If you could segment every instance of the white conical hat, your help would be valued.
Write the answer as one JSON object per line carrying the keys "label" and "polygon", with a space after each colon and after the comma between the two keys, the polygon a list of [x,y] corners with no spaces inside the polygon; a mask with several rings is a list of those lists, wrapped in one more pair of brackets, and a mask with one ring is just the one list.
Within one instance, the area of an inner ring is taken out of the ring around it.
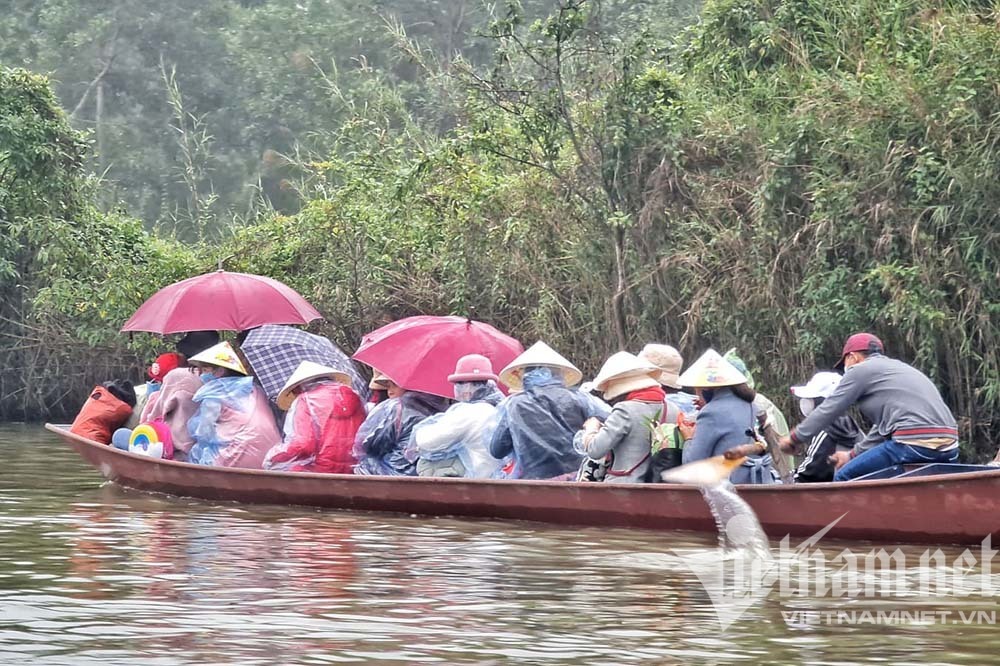
{"label": "white conical hat", "polygon": [[523,388],[521,375],[523,370],[528,367],[544,366],[557,370],[562,374],[565,385],[570,386],[576,385],[582,378],[582,372],[569,361],[542,341],[538,341],[514,360],[498,374],[501,382],[511,389],[518,390]]}
{"label": "white conical hat", "polygon": [[276,398],[276,403],[279,409],[288,410],[294,398],[292,390],[304,382],[322,377],[328,377],[348,386],[351,386],[351,379],[349,375],[341,371],[308,360],[302,361],[286,382]]}
{"label": "white conical hat", "polygon": [[217,366],[233,370],[246,376],[248,373],[244,365],[229,342],[223,341],[197,354],[189,359],[189,362]]}
{"label": "white conical hat", "polygon": [[653,376],[659,373],[658,367],[626,351],[619,351],[607,359],[598,374],[593,380],[594,388],[603,392],[606,400],[612,399],[630,391],[658,386],[659,382]]}
{"label": "white conical hat", "polygon": [[746,378],[734,365],[727,361],[717,352],[713,349],[709,349],[679,377],[678,381],[683,387],[698,388],[709,388],[739,385],[747,382]]}

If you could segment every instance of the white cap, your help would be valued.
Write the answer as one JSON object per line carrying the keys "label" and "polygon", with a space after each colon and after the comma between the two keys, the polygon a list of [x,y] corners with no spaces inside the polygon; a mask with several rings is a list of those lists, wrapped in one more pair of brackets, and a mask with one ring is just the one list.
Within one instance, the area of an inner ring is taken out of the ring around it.
{"label": "white cap", "polygon": [[818,372],[804,385],[791,387],[792,394],[799,398],[827,398],[832,394],[839,384],[842,378],[840,374],[833,372]]}

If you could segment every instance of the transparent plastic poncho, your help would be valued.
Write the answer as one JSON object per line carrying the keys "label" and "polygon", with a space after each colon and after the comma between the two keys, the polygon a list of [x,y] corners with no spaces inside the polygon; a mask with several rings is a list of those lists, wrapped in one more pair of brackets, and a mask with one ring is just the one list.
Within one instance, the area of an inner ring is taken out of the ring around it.
{"label": "transparent plastic poncho", "polygon": [[574,437],[588,418],[595,417],[604,420],[610,413],[610,407],[602,401],[578,390],[565,387],[562,378],[546,367],[528,368],[523,377],[524,391],[503,402],[498,409],[498,423],[490,443],[490,454],[499,459],[504,459],[513,454],[520,478],[544,479],[563,475],[577,470],[583,457],[574,449]]}
{"label": "transparent plastic poncho", "polygon": [[223,406],[241,412],[249,412],[252,408],[253,378],[248,376],[215,378],[204,384],[193,396],[193,400],[199,404],[199,409],[189,421],[188,430],[195,443],[189,453],[189,462],[206,465],[214,464],[220,453],[229,443],[220,439],[218,433],[219,420]]}
{"label": "transparent plastic poncho", "polygon": [[444,411],[448,406],[448,399],[419,392],[408,391],[398,398],[392,398],[379,403],[371,411],[359,430],[355,439],[353,454],[359,462],[355,469],[355,474],[390,475],[404,475],[411,476],[416,474],[416,463],[407,458],[405,453],[413,428],[427,417]]}
{"label": "transparent plastic poncho", "polygon": [[414,462],[419,458],[433,463],[458,458],[465,469],[465,478],[491,478],[501,466],[501,462],[489,454],[489,445],[496,422],[496,406],[504,398],[493,381],[483,382],[463,382],[455,384],[455,396],[460,402],[450,407],[446,412],[429,417],[415,426],[411,438],[404,452],[408,460]]}
{"label": "transparent plastic poncho", "polygon": [[301,391],[294,399],[285,416],[283,427],[283,442],[271,449],[265,457],[264,468],[277,471],[286,471],[298,466],[306,466],[315,462],[318,448],[321,441],[325,422],[321,423],[319,414],[328,415],[329,409],[325,402],[326,396],[318,392],[311,390],[332,382],[332,380],[322,379],[309,382],[300,387]]}

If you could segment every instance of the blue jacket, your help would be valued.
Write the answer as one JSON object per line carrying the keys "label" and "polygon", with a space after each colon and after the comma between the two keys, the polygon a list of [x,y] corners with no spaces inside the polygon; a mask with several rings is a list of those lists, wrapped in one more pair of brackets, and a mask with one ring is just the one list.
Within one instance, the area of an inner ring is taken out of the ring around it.
{"label": "blue jacket", "polygon": [[577,471],[584,456],[574,450],[573,437],[587,419],[593,416],[605,420],[611,411],[607,405],[574,389],[566,388],[561,381],[549,372],[533,370],[524,374],[524,392],[512,396],[499,406],[498,423],[490,444],[490,454],[500,460],[513,452],[524,479],[545,479]]}
{"label": "blue jacket", "polygon": [[[729,387],[714,389],[712,399],[698,412],[694,437],[683,446],[682,460],[684,464],[720,455],[730,449],[753,441],[753,432],[756,425],[755,406],[737,397]],[[753,456],[746,463],[732,472],[730,479],[733,484],[770,483],[774,480],[769,457]]]}

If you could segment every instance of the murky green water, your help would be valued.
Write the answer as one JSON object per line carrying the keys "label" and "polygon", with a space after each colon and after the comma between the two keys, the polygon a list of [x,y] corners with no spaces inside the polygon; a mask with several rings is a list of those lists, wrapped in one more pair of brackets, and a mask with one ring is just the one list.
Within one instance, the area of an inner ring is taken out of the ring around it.
{"label": "murky green water", "polygon": [[[417,518],[326,512],[297,508],[223,505],[137,493],[107,485],[73,453],[39,427],[2,427],[0,436],[0,664],[143,664],[488,663],[582,664],[675,663],[696,664],[993,663],[1000,649],[1000,636],[985,614],[968,626],[953,616],[946,622],[918,618],[889,625],[806,622],[786,614],[802,610],[903,610],[996,611],[995,598],[925,597],[909,593],[904,599],[784,598],[777,589],[749,607],[727,631],[721,631],[711,600],[691,566],[717,559],[716,539],[691,535],[567,528],[522,523]],[[871,544],[828,544],[823,551],[832,559],[845,545],[861,551]],[[903,549],[915,565],[918,548]],[[950,562],[961,551],[945,549]]]}

